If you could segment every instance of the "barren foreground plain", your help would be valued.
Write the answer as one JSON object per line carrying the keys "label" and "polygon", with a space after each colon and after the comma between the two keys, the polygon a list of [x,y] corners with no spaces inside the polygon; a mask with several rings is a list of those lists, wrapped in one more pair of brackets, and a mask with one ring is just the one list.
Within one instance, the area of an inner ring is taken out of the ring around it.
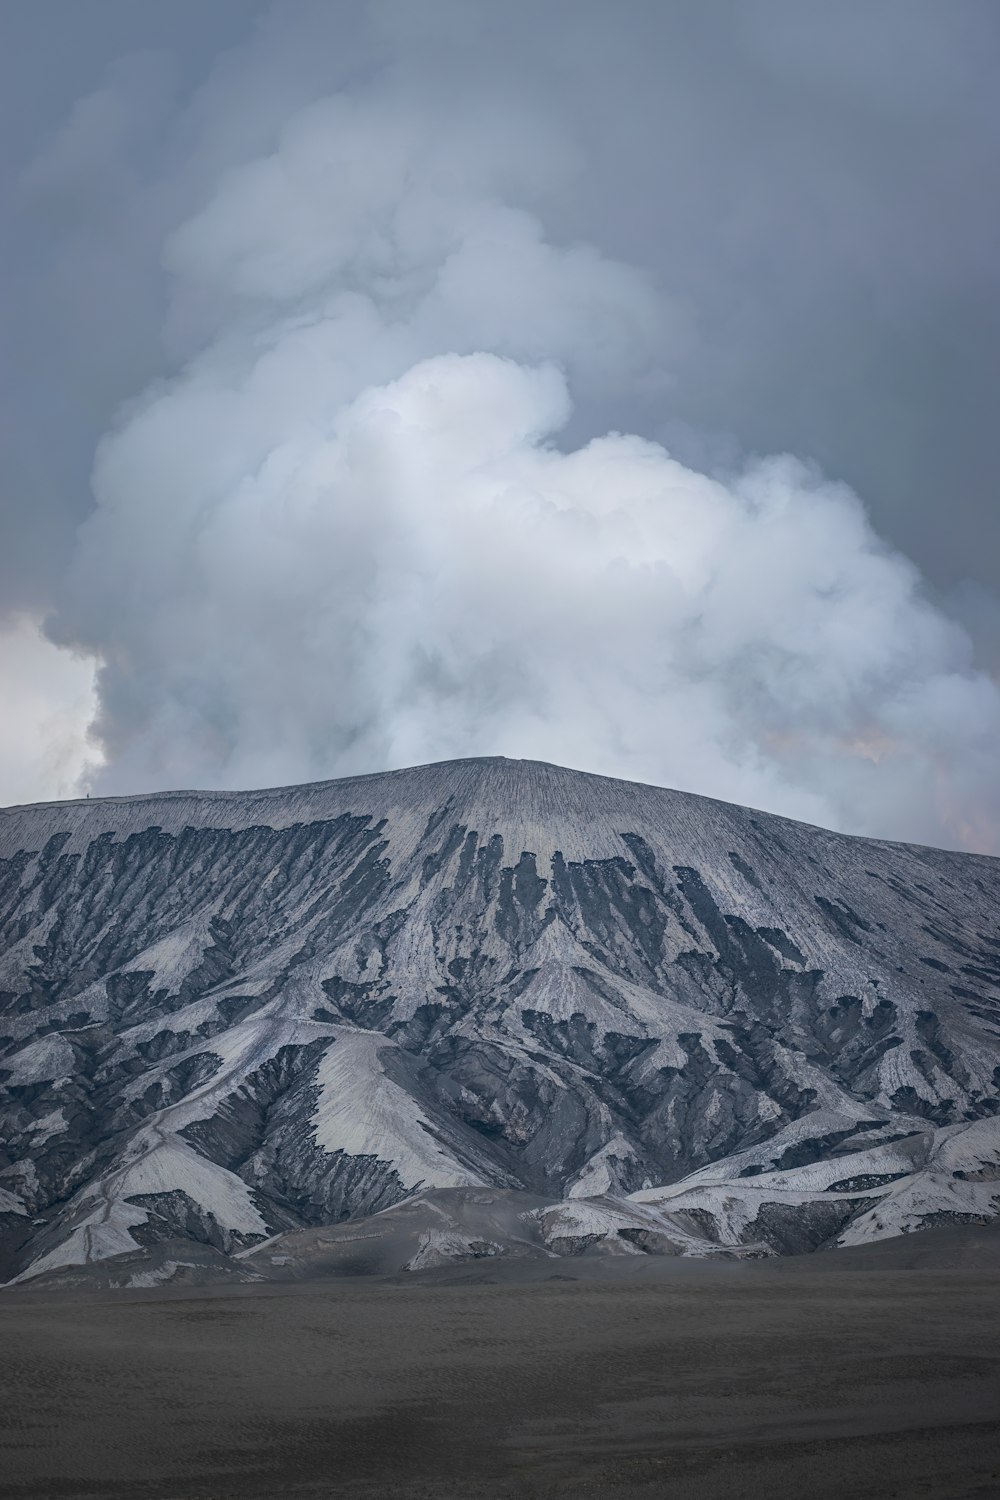
{"label": "barren foreground plain", "polygon": [[743,1264],[645,1258],[469,1266],[402,1277],[106,1293],[9,1291],[0,1298],[4,1443],[0,1463],[0,1495],[20,1500],[143,1497],[153,1500],[256,1500],[260,1497],[396,1496],[410,1500],[472,1500],[476,1497],[667,1496],[674,1500],[828,1497],[880,1500],[1000,1496],[1000,1230],[950,1227],[851,1250]]}

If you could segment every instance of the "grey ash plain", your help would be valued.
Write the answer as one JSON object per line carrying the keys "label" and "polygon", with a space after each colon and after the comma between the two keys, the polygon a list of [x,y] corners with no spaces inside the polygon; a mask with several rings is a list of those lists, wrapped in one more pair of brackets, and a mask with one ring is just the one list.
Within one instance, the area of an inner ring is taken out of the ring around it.
{"label": "grey ash plain", "polygon": [[747,1263],[643,1257],[448,1268],[396,1277],[91,1294],[13,1291],[0,1298],[0,1385],[5,1431],[0,1495],[13,1500],[100,1497],[104,1500],[270,1500],[274,1497],[394,1496],[404,1500],[600,1496],[821,1500],[986,1500],[1000,1488],[1000,1361],[995,1314],[1000,1292],[1000,1235],[992,1228],[935,1229],[868,1247]]}
{"label": "grey ash plain", "polygon": [[0,1221],[7,1288],[0,1298],[8,1437],[2,1495],[639,1494],[998,1494],[997,1206],[1000,1199],[1000,861],[846,837],[722,803],[523,761],[462,762],[270,792],[157,796],[44,805],[0,812]]}

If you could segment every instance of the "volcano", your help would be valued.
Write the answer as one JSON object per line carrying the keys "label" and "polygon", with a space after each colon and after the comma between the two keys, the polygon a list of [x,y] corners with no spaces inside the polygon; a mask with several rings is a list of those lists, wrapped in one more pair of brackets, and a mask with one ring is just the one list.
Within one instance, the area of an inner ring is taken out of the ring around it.
{"label": "volcano", "polygon": [[1000,1205],[1000,860],[846,836],[705,798],[528,761],[474,759],[277,790],[153,795],[44,804],[0,811],[0,1274],[10,1280],[151,1284],[180,1277],[241,1279],[396,1271],[484,1257],[635,1255],[763,1256],[858,1244],[938,1225],[990,1222]]}

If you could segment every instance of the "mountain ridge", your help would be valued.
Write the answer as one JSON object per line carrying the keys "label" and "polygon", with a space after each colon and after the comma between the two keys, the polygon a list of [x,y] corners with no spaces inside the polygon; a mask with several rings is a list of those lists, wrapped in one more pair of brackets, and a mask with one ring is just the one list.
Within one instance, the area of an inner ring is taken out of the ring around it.
{"label": "mountain ridge", "polygon": [[509,772],[531,769],[582,782],[599,783],[633,794],[648,794],[721,809],[737,808],[740,812],[828,837],[876,845],[959,855],[963,859],[1000,862],[1000,855],[973,853],[943,845],[929,845],[902,839],[892,839],[840,832],[827,826],[692,791],[588,771],[528,757],[496,756],[462,757],[401,768],[312,781],[238,790],[182,788],[151,792],[98,795],[0,806],[0,829],[7,818],[14,824],[21,815],[50,811],[76,810],[93,815],[94,810],[157,804],[252,804],[255,808],[282,803],[311,811],[324,795],[359,791],[397,779],[401,787],[408,782],[430,781],[439,773],[460,769],[471,774],[474,769],[501,768]]}

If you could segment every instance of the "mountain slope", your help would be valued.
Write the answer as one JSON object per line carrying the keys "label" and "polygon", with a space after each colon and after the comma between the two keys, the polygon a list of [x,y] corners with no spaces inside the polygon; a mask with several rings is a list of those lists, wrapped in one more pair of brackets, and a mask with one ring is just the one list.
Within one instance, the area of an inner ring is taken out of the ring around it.
{"label": "mountain slope", "polygon": [[[674,1237],[688,1251],[722,1243],[783,1249],[992,1214],[1000,1083],[1000,860],[845,837],[709,800],[525,761],[470,760],[264,793],[169,795],[43,805],[0,812],[0,1210],[6,1275],[33,1275],[188,1237],[231,1257],[275,1235],[384,1211],[416,1190],[490,1188],[553,1200],[551,1241],[611,1243],[619,1228],[580,1230],[585,1205],[636,1232],[621,1245],[649,1249],[650,1193],[695,1174]],[[926,1183],[880,1215],[872,1197],[946,1159],[948,1191]],[[783,1191],[779,1214],[723,1207]],[[833,1162],[834,1174],[801,1178],[811,1164]],[[831,1182],[865,1181],[831,1197]]]}

